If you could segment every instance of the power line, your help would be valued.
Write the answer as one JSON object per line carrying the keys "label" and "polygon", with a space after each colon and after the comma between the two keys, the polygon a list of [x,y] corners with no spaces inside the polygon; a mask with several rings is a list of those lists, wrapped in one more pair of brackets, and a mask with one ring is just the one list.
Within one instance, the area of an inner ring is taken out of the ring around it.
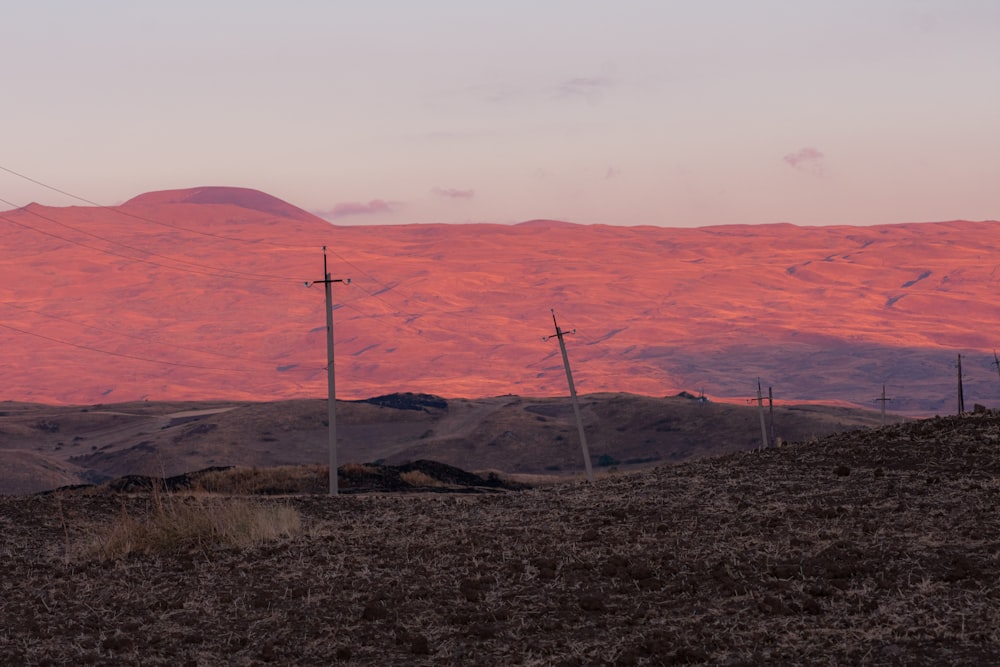
{"label": "power line", "polygon": [[[159,267],[199,274],[226,277],[238,276],[244,279],[255,280],[263,282],[300,282],[294,278],[252,273],[212,266],[175,258],[117,241],[51,218],[29,208],[23,208],[22,210],[41,219],[90,237],[140,253],[196,268],[192,269],[172,266],[144,258],[118,253],[50,232],[12,219],[5,215],[0,215],[0,219],[11,224],[73,244],[99,252],[126,259],[148,263]],[[0,202],[13,205],[1,197]]]}
{"label": "power line", "polygon": [[[44,317],[51,319],[69,323],[76,327],[88,329],[104,333],[109,333],[123,337],[146,342],[151,342],[148,337],[131,334],[115,329],[109,329],[76,321],[68,318],[50,314],[7,301],[0,301],[1,304]],[[258,359],[249,359],[243,356],[232,355],[203,348],[198,348],[170,343],[159,340],[152,340],[153,343],[166,347],[213,356],[268,366],[273,366],[273,363]]]}
{"label": "power line", "polygon": [[311,245],[301,245],[279,244],[258,239],[252,241],[216,234],[202,230],[180,226],[134,214],[123,210],[119,207],[107,206],[78,195],[69,192],[0,165],[0,170],[18,177],[47,189],[92,206],[106,210],[115,214],[149,223],[204,236],[232,242],[255,244],[264,244],[278,247],[315,248]]}
{"label": "power line", "polygon": [[[19,207],[12,202],[0,198],[1,202],[73,231],[153,257],[157,257],[192,268],[178,267],[97,247],[13,220],[0,214],[0,220],[73,244],[116,257],[133,261],[137,261],[164,268],[196,274],[227,278],[237,276],[264,282],[302,282],[298,278],[246,272],[207,265],[175,258],[110,239],[59,221],[26,207]],[[284,248],[313,248],[314,246],[275,243],[259,239],[251,241],[226,236],[173,224],[134,214],[117,207],[106,206],[1,165],[0,170],[52,191],[120,216],[225,241]],[[370,297],[380,301],[392,310],[402,313],[408,310],[403,303],[393,303],[381,295],[391,293],[400,294],[404,300],[413,301],[424,306],[423,312],[396,315],[405,318],[435,313],[446,315],[457,315],[463,311],[447,311],[436,307],[410,293],[400,293],[398,285],[387,284],[328,246],[328,252],[339,260],[379,286],[382,290],[371,290],[355,281],[354,285]],[[410,326],[404,319],[404,326]]]}
{"label": "power line", "polygon": [[[110,329],[90,324],[83,323],[70,318],[54,315],[37,310],[9,301],[0,301],[1,304],[50,319],[69,323],[76,327],[88,329],[104,333],[111,333],[122,337],[146,341],[146,337],[130,334],[117,329]],[[413,316],[396,313],[372,313],[359,308],[356,303],[372,295],[366,292],[364,294],[335,304],[334,308],[344,307],[354,311],[362,317],[374,319],[381,319],[387,315],[404,320],[400,326],[409,328],[419,334],[419,330],[404,319]],[[227,354],[202,348],[195,348],[162,341],[154,340],[156,344],[181,350],[201,353],[222,358],[249,362],[263,366],[272,366],[273,362]],[[76,346],[76,343],[49,338],[44,335],[18,328],[20,332],[71,345]],[[94,349],[86,346],[80,346],[86,349]]]}
{"label": "power line", "polygon": [[[87,198],[72,193],[4,166],[0,164],[0,170],[37,185],[70,198],[124,217],[225,241],[284,248],[315,248],[311,245],[279,244],[259,239],[251,241],[226,236],[173,224],[134,214],[117,207],[106,206]],[[210,275],[221,273],[231,273],[235,275],[252,276],[261,280],[270,279],[283,281],[288,280],[299,281],[299,279],[248,273],[208,266],[176,259],[114,241],[54,220],[29,209],[23,209],[37,216],[76,231],[140,252],[211,271]],[[394,292],[398,290],[398,285],[389,285],[334,250],[327,245],[329,253],[345,264],[374,282],[386,292]],[[401,307],[397,304],[393,304],[376,293],[358,285],[360,289],[389,306],[397,309]],[[56,235],[50,234],[56,238],[100,251],[100,249],[93,248]],[[11,202],[1,199],[4,203],[15,208],[22,208]],[[412,295],[405,295],[410,300],[421,301]],[[35,231],[44,232],[26,225],[20,225]],[[154,262],[138,259],[159,266],[164,266]]]}
{"label": "power line", "polygon": [[[261,244],[284,248],[312,248],[313,246],[293,244],[279,244],[258,239],[253,241],[225,236],[172,224],[124,211],[119,207],[106,206],[81,196],[69,192],[0,165],[1,170],[40,186],[76,200],[83,202],[121,216],[221,240],[257,245]],[[236,275],[253,276],[258,279],[290,280],[298,282],[298,279],[247,273],[226,269],[219,269],[177,259],[124,244],[51,219],[31,209],[23,209],[37,216],[68,228],[123,247],[180,263],[202,268],[206,268],[214,272],[228,272]],[[387,292],[396,290],[398,286],[386,284],[373,275],[328,246],[329,253],[345,264],[374,282]],[[359,285],[358,288],[393,308],[399,308],[399,304],[393,304],[379,295]],[[15,208],[21,208],[14,203],[0,198],[0,201]],[[56,235],[51,235],[69,242],[75,242]],[[20,225],[43,233],[47,233],[25,225]],[[7,218],[0,216],[0,218],[10,222]],[[84,247],[101,250],[84,245]],[[148,262],[155,265],[163,266],[152,262]]]}
{"label": "power line", "polygon": [[230,371],[245,373],[255,373],[260,371],[234,368],[221,368],[181,362],[174,362],[109,351],[87,345],[59,339],[23,329],[6,324],[0,323],[1,327],[26,335],[32,336],[52,342],[72,347],[102,354],[163,365],[192,368],[207,370]]}

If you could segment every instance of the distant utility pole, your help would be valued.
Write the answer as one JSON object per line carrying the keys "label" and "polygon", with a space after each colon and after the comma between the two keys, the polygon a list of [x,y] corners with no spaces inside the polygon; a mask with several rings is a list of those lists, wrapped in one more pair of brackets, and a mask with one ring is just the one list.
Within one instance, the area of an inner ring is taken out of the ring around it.
{"label": "distant utility pole", "polygon": [[772,387],[769,386],[768,394],[769,408],[769,442],[771,446],[776,442],[774,432],[774,419],[773,398]]}
{"label": "distant utility pole", "polygon": [[[550,309],[555,329],[555,335],[558,339],[568,382],[569,389],[578,429],[585,466],[588,482],[593,482],[592,466],[577,396],[564,340],[564,335],[575,333],[575,329],[569,332],[565,332],[561,330],[556,320],[554,309]],[[543,341],[547,341],[553,336],[543,336]]]}
{"label": "distant utility pole", "polygon": [[333,496],[338,494],[338,478],[337,455],[335,372],[334,353],[332,283],[350,283],[350,278],[344,279],[332,279],[327,267],[327,247],[323,246],[324,279],[305,283],[307,287],[317,283],[322,283],[325,287],[325,294],[327,337],[328,400],[328,438],[329,460],[329,495]]}
{"label": "distant utility pole", "polygon": [[758,376],[757,381],[757,399],[759,411],[762,441],[762,449],[766,449],[768,445],[767,438],[767,431],[765,421],[763,406],[763,400],[760,379]]}
{"label": "distant utility pole", "polygon": [[881,397],[873,400],[881,403],[881,426],[885,427],[886,421],[886,402],[893,399],[886,397],[886,393],[885,384],[883,384],[882,387]]}
{"label": "distant utility pole", "polygon": [[962,355],[959,352],[958,356],[957,369],[957,406],[959,416],[965,412],[964,404],[963,385],[961,359]]}
{"label": "distant utility pole", "polygon": [[1000,372],[1000,356],[999,358],[995,349],[994,351],[994,360],[993,365],[997,367],[998,371],[999,374]]}

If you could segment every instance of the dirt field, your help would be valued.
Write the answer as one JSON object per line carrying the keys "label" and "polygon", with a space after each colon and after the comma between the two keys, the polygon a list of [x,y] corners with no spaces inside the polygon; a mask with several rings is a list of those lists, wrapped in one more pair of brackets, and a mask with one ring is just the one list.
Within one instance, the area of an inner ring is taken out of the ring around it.
{"label": "dirt field", "polygon": [[[898,425],[759,452],[743,453],[581,483],[502,493],[263,498],[261,503],[287,503],[302,513],[302,534],[249,548],[204,548],[106,561],[87,546],[124,510],[136,516],[150,508],[150,497],[76,494],[0,499],[0,664],[205,665],[301,664],[412,665],[572,665],[997,664],[1000,652],[1000,416],[987,414]],[[232,502],[219,496],[197,502]]]}

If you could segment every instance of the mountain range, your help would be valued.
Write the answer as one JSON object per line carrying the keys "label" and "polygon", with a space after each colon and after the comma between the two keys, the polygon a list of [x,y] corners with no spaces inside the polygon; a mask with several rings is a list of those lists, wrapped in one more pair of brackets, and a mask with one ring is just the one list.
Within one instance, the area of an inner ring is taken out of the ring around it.
{"label": "mountain range", "polygon": [[780,402],[873,405],[885,383],[891,411],[918,415],[956,410],[959,354],[966,405],[1000,401],[1000,377],[993,363],[1000,312],[993,295],[1000,265],[1000,224],[962,221],[855,226],[803,227],[786,224],[677,228],[582,225],[544,219],[517,224],[419,224],[392,226],[337,226],[264,192],[242,188],[202,187],[142,194],[118,206],[25,207],[0,213],[0,373],[0,399],[61,404],[217,399],[261,401],[325,397],[327,387],[323,249],[333,286],[337,397],[357,399],[400,391],[425,392],[447,397],[558,396],[568,392],[558,343],[552,310],[563,332],[577,390],[667,396],[685,389],[738,403],[756,397],[757,381]]}

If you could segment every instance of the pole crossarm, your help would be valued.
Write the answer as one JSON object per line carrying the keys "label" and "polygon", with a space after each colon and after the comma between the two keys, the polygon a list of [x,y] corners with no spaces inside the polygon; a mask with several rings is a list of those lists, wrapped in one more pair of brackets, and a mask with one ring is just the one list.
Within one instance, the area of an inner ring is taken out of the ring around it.
{"label": "pole crossarm", "polygon": [[885,426],[886,414],[886,402],[892,400],[892,398],[887,398],[886,395],[885,386],[883,383],[882,388],[882,392],[880,397],[874,399],[875,402],[881,403],[881,426]]}
{"label": "pole crossarm", "polygon": [[547,335],[542,337],[542,341],[547,341],[553,337],[557,337],[561,341],[565,335],[576,334],[576,329],[568,331],[562,331],[558,324],[554,313],[554,309],[550,309],[552,314],[553,322],[555,330],[555,335]]}

